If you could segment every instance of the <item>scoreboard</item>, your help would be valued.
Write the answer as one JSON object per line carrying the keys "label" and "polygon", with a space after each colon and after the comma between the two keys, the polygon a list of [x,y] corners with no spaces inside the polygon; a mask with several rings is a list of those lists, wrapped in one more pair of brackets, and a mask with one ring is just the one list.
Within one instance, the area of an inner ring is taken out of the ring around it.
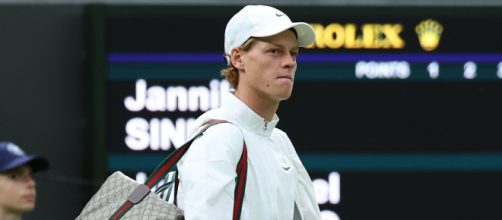
{"label": "scoreboard", "polygon": [[[502,202],[502,107],[502,7],[416,7],[278,6],[294,21],[307,21],[316,31],[316,42],[300,51],[293,95],[280,105],[278,127],[287,132],[314,182],[316,195],[324,220],[381,219],[501,219],[500,206]],[[223,36],[226,23],[241,7],[229,6],[101,6],[87,7],[90,88],[92,124],[92,143],[94,174],[99,178],[119,169],[140,182],[174,149],[185,142],[193,122],[202,113],[221,104],[221,95],[231,87],[218,73],[226,65],[223,55]]]}

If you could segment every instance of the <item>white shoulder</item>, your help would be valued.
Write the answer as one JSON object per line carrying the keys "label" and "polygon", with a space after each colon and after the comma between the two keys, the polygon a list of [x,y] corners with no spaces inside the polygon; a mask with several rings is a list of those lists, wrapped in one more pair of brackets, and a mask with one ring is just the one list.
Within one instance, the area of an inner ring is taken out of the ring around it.
{"label": "white shoulder", "polygon": [[192,145],[187,153],[190,158],[190,154],[194,155],[198,155],[202,156],[206,158],[205,160],[213,161],[217,161],[221,160],[226,161],[230,160],[231,163],[237,163],[241,156],[243,147],[244,139],[242,131],[236,125],[229,123],[221,123],[212,126],[205,131],[202,135],[195,139]]}
{"label": "white shoulder", "polygon": [[294,148],[292,143],[287,134],[283,131],[281,129],[275,128],[272,134],[274,139],[281,141],[281,143],[289,148]]}
{"label": "white shoulder", "polygon": [[287,153],[291,159],[292,159],[296,162],[298,162],[301,164],[299,157],[294,146],[286,132],[283,131],[277,128],[273,131],[274,139],[276,139],[280,141],[283,152]]}
{"label": "white shoulder", "polygon": [[273,134],[276,135],[281,138],[285,138],[289,140],[289,138],[285,132],[278,128],[274,128]]}

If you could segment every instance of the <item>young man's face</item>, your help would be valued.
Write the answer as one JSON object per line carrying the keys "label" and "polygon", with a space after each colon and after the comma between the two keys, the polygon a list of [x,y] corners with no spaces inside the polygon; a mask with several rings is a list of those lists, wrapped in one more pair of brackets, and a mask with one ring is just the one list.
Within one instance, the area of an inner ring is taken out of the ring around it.
{"label": "young man's face", "polygon": [[3,209],[3,212],[17,213],[21,214],[30,211],[34,210],[36,197],[35,182],[32,176],[31,168],[27,165],[24,165],[17,168],[7,171],[0,173],[0,209]]}
{"label": "young man's face", "polygon": [[253,43],[248,51],[241,51],[241,57],[243,65],[240,76],[238,89],[245,87],[255,95],[265,100],[278,102],[289,98],[292,92],[293,85],[296,69],[296,58],[299,50],[295,34],[290,29],[270,37],[260,38]]}

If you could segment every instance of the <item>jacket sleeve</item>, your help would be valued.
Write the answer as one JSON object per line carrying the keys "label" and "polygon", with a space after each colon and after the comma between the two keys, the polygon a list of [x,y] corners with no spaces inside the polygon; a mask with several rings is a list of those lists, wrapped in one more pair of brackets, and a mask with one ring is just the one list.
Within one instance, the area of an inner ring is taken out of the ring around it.
{"label": "jacket sleeve", "polygon": [[315,197],[312,181],[303,165],[297,155],[295,154],[293,159],[293,163],[295,166],[297,173],[297,185],[295,201],[302,216],[304,220],[319,220],[321,219],[319,207],[318,203]]}
{"label": "jacket sleeve", "polygon": [[216,219],[225,220],[231,220],[233,209],[236,172],[236,167],[242,152],[243,140],[243,136],[239,128],[231,124],[219,124],[210,128],[201,136],[195,140],[189,150],[178,164],[179,176],[179,183],[177,203],[180,208],[184,210],[185,216],[185,220],[212,220]]}
{"label": "jacket sleeve", "polygon": [[285,140],[288,144],[290,146],[287,151],[290,159],[294,165],[297,173],[297,177],[295,202],[303,220],[320,220],[321,216],[319,206],[317,200],[316,200],[312,181],[308,173],[295,150],[289,138],[285,133],[283,133]]}

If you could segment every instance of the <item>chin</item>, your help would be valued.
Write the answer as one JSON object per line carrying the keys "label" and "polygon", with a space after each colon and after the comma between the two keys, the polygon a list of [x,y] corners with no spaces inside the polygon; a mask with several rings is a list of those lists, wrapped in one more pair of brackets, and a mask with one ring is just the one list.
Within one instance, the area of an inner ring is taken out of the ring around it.
{"label": "chin", "polygon": [[30,202],[31,203],[26,203],[22,205],[23,206],[18,209],[22,210],[22,212],[30,212],[34,210],[35,208],[35,204]]}
{"label": "chin", "polygon": [[279,96],[278,101],[283,101],[288,100],[291,96],[291,94],[287,94],[289,95],[285,95]]}

